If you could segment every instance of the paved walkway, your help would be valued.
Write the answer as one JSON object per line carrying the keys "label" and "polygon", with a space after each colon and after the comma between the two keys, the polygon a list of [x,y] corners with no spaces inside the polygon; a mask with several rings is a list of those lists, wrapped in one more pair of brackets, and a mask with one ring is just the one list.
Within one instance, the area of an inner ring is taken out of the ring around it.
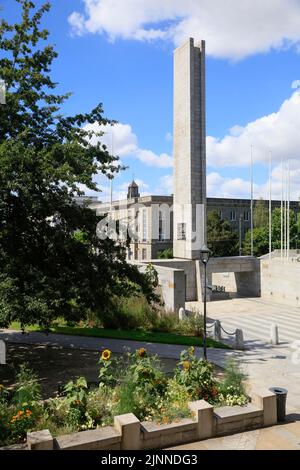
{"label": "paved walkway", "polygon": [[[292,347],[292,342],[300,339],[300,316],[300,309],[264,302],[260,299],[233,299],[235,300],[212,302],[208,304],[208,318],[213,319],[220,319],[225,328],[233,330],[238,327],[242,327],[247,350],[243,351],[238,351],[210,348],[208,350],[208,359],[220,366],[224,366],[227,358],[233,356],[238,358],[249,377],[250,386],[254,388],[269,387],[274,386],[288,388],[287,408],[288,412],[298,412],[300,408],[300,364],[293,360],[293,355],[295,351]],[[47,335],[43,333],[34,332],[24,335],[19,332],[8,330],[0,332],[0,337],[12,342],[32,344],[36,343],[58,345],[67,348],[80,348],[90,350],[101,350],[109,347],[113,352],[122,353],[125,349],[134,350],[142,346],[146,347],[149,352],[158,354],[160,357],[177,359],[184,346],[153,343],[143,343],[135,341],[81,337],[53,334]],[[281,342],[278,346],[272,346],[264,341],[267,337],[270,323],[274,321],[278,322]],[[202,356],[202,348],[195,348],[198,356]],[[192,306],[201,309],[203,305],[193,303]],[[292,321],[294,328],[289,327]]]}
{"label": "paved walkway", "polygon": [[[59,346],[65,348],[90,350],[95,351],[101,351],[107,348],[116,353],[122,353],[125,351],[134,351],[141,347],[145,347],[150,354],[158,354],[161,358],[178,359],[182,350],[188,348],[188,346],[135,341],[104,338],[100,338],[77,336],[58,334],[47,334],[39,332],[32,332],[23,334],[19,331],[11,330],[0,330],[0,338],[12,343],[39,344],[55,346]],[[208,355],[210,360],[221,367],[224,366],[227,357],[235,355],[235,351],[215,348],[208,348]],[[203,356],[203,349],[196,346],[195,352],[198,357]]]}
{"label": "paved walkway", "polygon": [[255,430],[223,437],[215,438],[175,447],[169,449],[178,450],[183,450],[187,451],[192,450],[300,450],[300,415],[291,415],[288,417],[289,421],[283,424],[267,428]]}

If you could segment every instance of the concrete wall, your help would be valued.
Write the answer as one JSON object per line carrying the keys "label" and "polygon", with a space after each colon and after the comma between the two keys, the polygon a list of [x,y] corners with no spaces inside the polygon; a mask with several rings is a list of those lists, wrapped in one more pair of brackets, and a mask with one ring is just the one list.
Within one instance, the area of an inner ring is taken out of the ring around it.
{"label": "concrete wall", "polygon": [[267,259],[261,259],[261,294],[262,298],[268,300],[293,306],[300,307],[300,262],[295,258],[286,259],[276,258],[272,258],[271,260]]}
{"label": "concrete wall", "polygon": [[150,261],[156,266],[162,266],[166,268],[176,269],[185,271],[183,272],[185,277],[184,281],[185,287],[185,301],[192,301],[197,299],[197,288],[196,279],[195,262],[192,260],[169,259],[164,260],[160,259]]}
{"label": "concrete wall", "polygon": [[[250,297],[255,297],[260,296],[261,290],[260,267],[260,260],[254,257],[248,256],[243,257],[229,257],[211,258],[207,266],[207,283],[210,285],[215,284],[225,286],[227,292],[236,292],[237,296]],[[204,282],[204,269],[201,261],[196,261],[197,282],[198,290],[198,299],[203,298]],[[207,300],[212,300],[212,296],[210,291],[207,292]],[[218,298],[218,296],[214,296],[214,300]]]}
{"label": "concrete wall", "polygon": [[141,272],[145,272],[148,263],[151,262],[157,272],[159,281],[159,286],[158,291],[164,303],[165,310],[173,311],[177,312],[181,307],[185,307],[185,299],[186,295],[185,290],[185,274],[183,269],[176,269],[176,266],[169,267],[165,266],[163,260],[157,260],[162,262],[159,264],[157,264],[152,261],[137,263],[133,263],[138,265]]}

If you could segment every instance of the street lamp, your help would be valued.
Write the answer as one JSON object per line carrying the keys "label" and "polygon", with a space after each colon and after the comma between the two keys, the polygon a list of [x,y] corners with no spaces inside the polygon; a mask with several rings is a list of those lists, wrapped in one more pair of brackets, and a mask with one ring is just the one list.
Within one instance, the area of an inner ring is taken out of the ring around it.
{"label": "street lamp", "polygon": [[204,328],[203,341],[204,355],[204,359],[207,360],[207,347],[206,316],[206,303],[207,297],[206,299],[207,291],[207,284],[206,271],[206,267],[210,257],[210,251],[206,245],[203,245],[200,251],[200,259],[204,266]]}

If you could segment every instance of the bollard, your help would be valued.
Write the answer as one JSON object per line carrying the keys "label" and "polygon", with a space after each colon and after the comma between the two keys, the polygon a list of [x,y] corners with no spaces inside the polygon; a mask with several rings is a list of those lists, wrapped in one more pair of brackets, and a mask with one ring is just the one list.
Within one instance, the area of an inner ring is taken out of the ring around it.
{"label": "bollard", "polygon": [[179,310],[179,320],[186,320],[187,318],[187,316],[184,308],[182,306]]}
{"label": "bollard", "polygon": [[276,345],[279,344],[278,327],[278,325],[276,324],[271,324],[270,337],[270,342],[272,345]]}
{"label": "bollard", "polygon": [[235,349],[242,350],[244,350],[244,346],[243,331],[240,329],[236,329],[235,334]]}
{"label": "bollard", "polygon": [[221,322],[218,320],[216,320],[214,324],[214,339],[218,341],[220,341],[222,339]]}
{"label": "bollard", "polygon": [[0,340],[0,364],[6,365],[6,344],[4,340]]}

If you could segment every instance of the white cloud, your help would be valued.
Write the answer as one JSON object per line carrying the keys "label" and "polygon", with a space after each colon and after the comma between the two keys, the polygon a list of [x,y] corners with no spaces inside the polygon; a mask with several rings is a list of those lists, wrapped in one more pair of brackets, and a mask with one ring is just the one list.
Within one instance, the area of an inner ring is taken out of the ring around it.
{"label": "white cloud", "polygon": [[269,52],[272,48],[277,50],[294,46],[298,50],[300,46],[300,0],[184,0],[119,0],[83,0],[84,6],[84,13],[73,12],[68,19],[74,33],[81,35],[85,32],[105,34],[112,41],[118,38],[145,41],[160,39],[173,41],[174,45],[179,45],[189,37],[207,40],[207,51],[212,56],[237,60],[256,53]]}
{"label": "white cloud", "polygon": [[[113,154],[122,157],[132,156],[136,158],[146,165],[149,166],[163,168],[167,168],[172,167],[173,163],[172,157],[165,153],[158,155],[151,150],[140,148],[138,144],[138,140],[136,134],[134,134],[130,125],[119,123],[113,126],[109,125],[105,126],[96,124],[89,124],[85,126],[85,130],[93,130],[97,132],[103,132],[103,136],[99,140],[107,146],[108,151],[113,152]],[[98,141],[98,137],[94,137],[90,140],[94,144]]]}
{"label": "white cloud", "polygon": [[300,80],[295,80],[294,82],[293,80],[291,87],[292,89],[296,89],[300,87]]}
{"label": "white cloud", "polygon": [[168,174],[161,177],[159,179],[158,185],[154,191],[154,194],[165,195],[169,195],[173,194],[173,176],[172,174]]}
{"label": "white cloud", "polygon": [[210,136],[207,137],[207,152],[208,164],[215,167],[238,166],[248,166],[250,161],[250,148],[253,144],[253,154],[254,162],[259,163],[267,163],[269,158],[269,152],[272,151],[272,157],[274,162],[280,162],[282,158],[287,158],[296,160],[300,166],[300,90],[294,92],[290,98],[285,100],[278,111],[260,118],[255,121],[249,123],[244,127],[236,126],[230,130],[229,134],[220,139]]}

